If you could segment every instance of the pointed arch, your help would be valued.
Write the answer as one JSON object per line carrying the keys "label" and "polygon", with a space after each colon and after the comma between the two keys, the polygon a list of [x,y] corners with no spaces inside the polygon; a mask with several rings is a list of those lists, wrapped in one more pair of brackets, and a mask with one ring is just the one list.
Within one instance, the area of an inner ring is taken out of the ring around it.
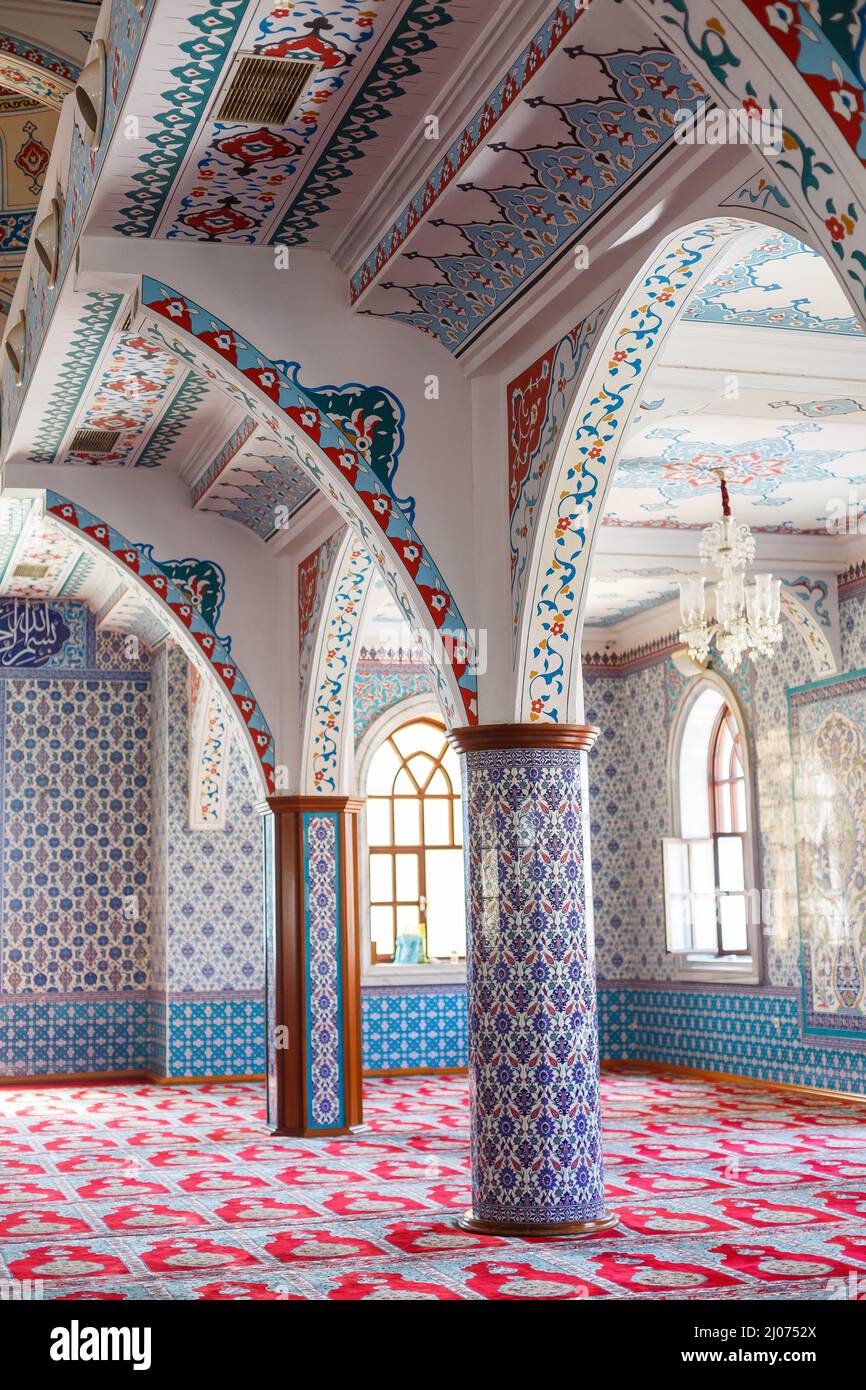
{"label": "pointed arch", "polygon": [[246,680],[232,657],[228,642],[217,634],[211,624],[152,556],[148,545],[132,542],[80,505],[50,490],[45,490],[46,511],[63,527],[73,532],[83,545],[114,564],[125,582],[131,581],[159,605],[160,612],[174,638],[197,669],[215,679],[225,698],[225,707],[249,754],[252,767],[258,770],[258,782],[264,795],[275,792],[273,737],[266,720]]}
{"label": "pointed arch", "polygon": [[799,0],[634,0],[635,6],[706,87],[722,108],[775,113],[781,126],[781,154],[768,154],[756,146],[756,152],[766,165],[766,176],[753,181],[759,194],[781,187],[809,230],[813,247],[821,249],[856,311],[862,316],[866,302],[866,220],[863,201],[854,190],[864,187],[866,96],[864,91],[866,19],[862,4],[853,16],[842,5],[807,4]]}
{"label": "pointed arch", "polygon": [[[354,675],[358,657],[360,638],[373,578],[382,568],[378,558],[369,552],[352,528],[348,528],[328,574],[310,665],[302,714],[301,779],[305,791],[332,794],[350,791],[354,747],[352,709]],[[451,722],[447,712],[448,696],[440,666],[428,660],[433,689],[428,699],[436,703],[447,724]],[[405,596],[400,610],[406,612]]]}
{"label": "pointed arch", "polygon": [[579,637],[596,534],[631,416],[664,343],[700,279],[753,225],[735,218],[717,218],[677,231],[648,259],[599,335],[554,454],[539,508],[521,608],[518,647],[516,719],[565,723],[579,717],[580,688]]}
{"label": "pointed arch", "polygon": [[442,658],[442,690],[450,722],[477,722],[477,681],[470,637],[456,602],[443,577],[400,504],[353,441],[298,382],[296,365],[271,360],[226,324],[176,290],[147,276],[141,279],[139,327],[241,405],[244,410],[269,429],[294,461],[325,493],[379,565],[388,587],[413,628],[425,631]]}

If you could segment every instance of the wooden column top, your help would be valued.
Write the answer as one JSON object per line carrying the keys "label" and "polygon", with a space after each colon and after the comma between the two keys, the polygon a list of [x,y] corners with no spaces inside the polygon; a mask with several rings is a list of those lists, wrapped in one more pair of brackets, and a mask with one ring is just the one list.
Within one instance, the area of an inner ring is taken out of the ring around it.
{"label": "wooden column top", "polygon": [[269,797],[256,804],[256,809],[260,814],[292,812],[298,813],[311,812],[339,812],[358,813],[365,804],[361,798],[343,795],[320,795],[316,794],[298,795],[281,794]]}
{"label": "wooden column top", "polygon": [[546,750],[570,749],[589,750],[595,742],[601,730],[591,725],[545,723],[492,724],[456,727],[450,730],[448,737],[453,747],[460,753],[527,748]]}

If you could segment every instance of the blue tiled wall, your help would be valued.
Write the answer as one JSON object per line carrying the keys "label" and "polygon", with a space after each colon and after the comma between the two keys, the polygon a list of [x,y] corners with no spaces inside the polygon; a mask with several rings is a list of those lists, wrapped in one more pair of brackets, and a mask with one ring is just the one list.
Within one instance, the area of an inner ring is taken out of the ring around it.
{"label": "blue tiled wall", "polygon": [[802,1040],[797,997],[791,993],[766,990],[678,989],[638,985],[630,988],[602,986],[600,991],[601,1057],[651,1061],[749,1077],[767,1081],[866,1094],[866,1052],[860,1047],[843,1048],[835,1038],[824,1045]]}
{"label": "blue tiled wall", "polygon": [[453,1067],[465,1066],[467,1050],[465,989],[460,985],[438,987],[396,988],[375,988],[364,990],[362,998],[362,1049],[363,1065],[366,1070]]}
{"label": "blue tiled wall", "polygon": [[[805,1043],[800,1034],[797,999],[793,994],[770,990],[739,991],[722,988],[686,989],[646,985],[623,986],[601,983],[598,993],[600,1053],[603,1060],[643,1060],[744,1076],[768,1081],[866,1094],[866,1051]],[[467,1062],[466,999],[461,985],[447,990],[366,990],[363,996],[363,1063],[366,1070],[464,1066]]]}

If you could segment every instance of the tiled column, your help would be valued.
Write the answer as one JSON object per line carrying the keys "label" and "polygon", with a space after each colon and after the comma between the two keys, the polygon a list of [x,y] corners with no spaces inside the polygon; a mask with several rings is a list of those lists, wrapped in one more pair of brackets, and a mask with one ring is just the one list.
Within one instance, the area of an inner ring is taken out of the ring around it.
{"label": "tiled column", "polygon": [[267,1071],[268,1079],[268,1122],[275,1133],[299,1136],[345,1133],[362,1122],[360,984],[357,895],[357,814],[362,802],[345,796],[275,796],[263,804],[265,842]]}
{"label": "tiled column", "polygon": [[542,1235],[586,1234],[613,1226],[615,1218],[605,1214],[601,1135],[595,972],[588,849],[586,756],[598,732],[588,725],[482,725],[452,731],[451,741],[462,755],[469,937],[467,959],[472,1167],[472,1208],[460,1225],[486,1233]]}

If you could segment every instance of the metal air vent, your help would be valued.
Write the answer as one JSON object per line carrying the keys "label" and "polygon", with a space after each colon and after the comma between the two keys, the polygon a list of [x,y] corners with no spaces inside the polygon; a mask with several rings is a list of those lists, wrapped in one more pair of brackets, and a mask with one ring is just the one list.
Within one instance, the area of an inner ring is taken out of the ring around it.
{"label": "metal air vent", "polygon": [[48,565],[44,563],[28,562],[21,562],[13,569],[13,577],[25,579],[36,580],[44,578],[48,571]]}
{"label": "metal air vent", "polygon": [[69,452],[92,455],[108,454],[113,451],[120,437],[120,431],[101,430],[90,428],[77,429],[69,446]]}
{"label": "metal air vent", "polygon": [[216,121],[271,126],[285,126],[301,97],[310,85],[320,66],[314,62],[290,59],[281,59],[243,53],[238,56],[214,117]]}

